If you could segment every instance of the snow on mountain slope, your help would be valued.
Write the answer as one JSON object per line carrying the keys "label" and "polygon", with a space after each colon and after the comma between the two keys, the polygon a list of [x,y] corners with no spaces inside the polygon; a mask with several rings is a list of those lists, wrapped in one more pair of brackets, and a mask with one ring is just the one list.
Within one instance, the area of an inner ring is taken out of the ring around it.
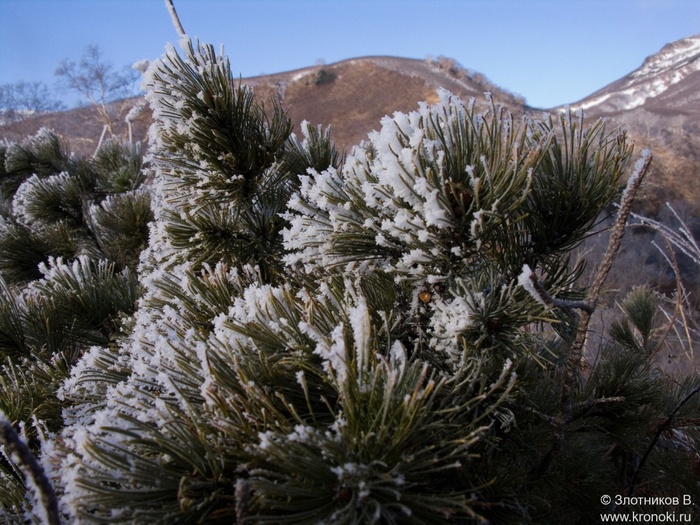
{"label": "snow on mountain slope", "polygon": [[664,99],[663,109],[688,109],[689,105],[700,103],[700,67],[700,34],[665,45],[658,53],[648,57],[640,68],[571,106],[576,109],[582,108],[590,113],[613,113],[630,110],[642,106],[646,109],[661,109],[647,106],[658,106],[659,99]]}

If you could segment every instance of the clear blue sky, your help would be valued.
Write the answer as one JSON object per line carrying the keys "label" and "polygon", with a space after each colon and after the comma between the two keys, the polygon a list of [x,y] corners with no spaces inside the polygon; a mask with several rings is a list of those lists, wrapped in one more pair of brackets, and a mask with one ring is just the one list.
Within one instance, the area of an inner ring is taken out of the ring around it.
{"label": "clear blue sky", "polygon": [[[244,77],[279,72],[313,65],[321,58],[327,63],[365,55],[389,55],[416,58],[443,55],[457,59],[464,67],[480,72],[496,84],[524,96],[531,106],[546,108],[577,101],[638,67],[647,56],[658,51],[665,44],[700,32],[700,0],[227,0],[175,0],[175,5],[187,33],[217,46],[223,42],[234,71]],[[162,0],[0,0],[0,84],[24,80],[54,83],[53,72],[62,58],[78,59],[87,44],[99,44],[106,58],[119,66],[162,55],[165,43],[178,40]]]}

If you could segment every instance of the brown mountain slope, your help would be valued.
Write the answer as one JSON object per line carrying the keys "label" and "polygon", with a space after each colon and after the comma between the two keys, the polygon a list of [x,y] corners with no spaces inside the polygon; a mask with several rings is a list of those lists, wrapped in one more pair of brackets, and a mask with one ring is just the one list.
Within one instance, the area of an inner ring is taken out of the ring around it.
{"label": "brown mountain slope", "polygon": [[[332,126],[332,136],[340,148],[348,148],[364,139],[371,130],[379,128],[381,118],[394,112],[415,110],[420,101],[435,102],[437,88],[444,87],[465,100],[474,97],[483,110],[486,106],[484,92],[492,92],[496,101],[506,105],[517,115],[525,113],[541,113],[525,106],[523,99],[492,85],[480,75],[463,68],[451,59],[423,60],[389,57],[364,57],[276,74],[243,79],[243,83],[252,87],[260,98],[278,97],[291,116],[298,134],[303,119],[314,125]],[[609,127],[625,124],[640,148],[651,148],[655,155],[654,170],[649,179],[645,212],[655,214],[666,201],[700,202],[700,61],[700,35],[667,45],[658,53],[647,58],[640,68],[571,106],[584,109],[589,122],[598,117],[609,119]],[[84,154],[93,153],[103,128],[89,107],[75,110],[39,116],[8,126],[0,126],[0,138],[17,141],[43,127],[51,128],[68,138],[74,151]],[[134,140],[145,140],[151,120],[150,111],[146,108],[134,122]],[[126,127],[121,120],[115,128],[117,134],[126,137]],[[127,105],[137,104],[138,99],[132,99]]]}
{"label": "brown mountain slope", "polygon": [[260,96],[267,98],[276,94],[282,98],[283,106],[287,107],[298,131],[300,122],[306,120],[313,124],[331,125],[333,138],[339,146],[348,148],[366,138],[368,132],[379,127],[381,118],[397,111],[408,112],[416,109],[420,101],[437,102],[436,90],[442,86],[465,100],[474,97],[484,102],[484,92],[491,91],[498,102],[511,104],[517,112],[524,112],[523,102],[507,92],[492,85],[479,76],[471,74],[448,59],[431,62],[412,59],[388,57],[366,57],[339,62],[334,64],[244,80]]}
{"label": "brown mountain slope", "polygon": [[[0,139],[9,141],[18,142],[25,137],[33,135],[41,128],[46,128],[54,131],[65,138],[71,151],[80,155],[89,155],[93,153],[100,139],[103,129],[103,124],[95,110],[88,106],[61,112],[44,114],[6,125],[0,125]],[[136,105],[143,102],[141,97],[113,103],[109,109],[116,115],[122,114],[122,118],[116,118],[114,129],[119,138],[124,140],[128,137],[127,127],[123,119],[130,109]],[[137,117],[132,126],[133,140],[138,141],[145,141],[151,122],[151,112],[143,109]]]}
{"label": "brown mountain slope", "polygon": [[[366,57],[276,74],[244,79],[243,83],[252,87],[262,100],[278,97],[291,116],[297,133],[302,120],[307,120],[312,124],[331,125],[336,144],[342,148],[348,148],[366,138],[368,132],[379,127],[381,118],[396,111],[410,111],[416,109],[419,101],[436,102],[436,89],[442,86],[466,100],[473,96],[483,102],[485,92],[492,92],[497,102],[510,104],[518,112],[523,112],[523,100],[487,82],[481,75],[469,72],[451,60],[442,58],[432,61],[387,57]],[[74,110],[40,116],[7,126],[0,126],[0,137],[15,141],[45,126],[69,138],[74,151],[85,154],[93,151],[100,137],[102,126],[88,107]],[[134,140],[145,140],[151,112],[144,110],[137,119],[134,130]],[[121,121],[116,128],[118,134],[126,134],[126,126]]]}

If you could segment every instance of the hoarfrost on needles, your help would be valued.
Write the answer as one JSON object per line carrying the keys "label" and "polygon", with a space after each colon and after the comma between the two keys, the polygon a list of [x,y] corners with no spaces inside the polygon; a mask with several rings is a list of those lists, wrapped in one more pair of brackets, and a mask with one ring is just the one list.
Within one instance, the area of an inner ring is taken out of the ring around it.
{"label": "hoarfrost on needles", "polygon": [[518,284],[524,288],[536,301],[548,308],[548,304],[537,289],[533,280],[536,278],[534,273],[529,266],[530,265],[525,264],[522,269],[522,271],[518,278]]}

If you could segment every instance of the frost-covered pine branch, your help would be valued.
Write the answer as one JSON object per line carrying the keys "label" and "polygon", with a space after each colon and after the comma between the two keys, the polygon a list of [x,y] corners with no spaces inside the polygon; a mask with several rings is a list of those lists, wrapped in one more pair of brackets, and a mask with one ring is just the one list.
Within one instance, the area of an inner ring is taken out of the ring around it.
{"label": "frost-covered pine branch", "polygon": [[35,502],[32,509],[35,517],[42,523],[49,525],[60,525],[61,521],[58,506],[58,501],[53,486],[46,476],[42,468],[27,446],[19,436],[4,413],[0,410],[0,446],[3,455],[16,463],[25,475],[25,482],[28,490]]}

